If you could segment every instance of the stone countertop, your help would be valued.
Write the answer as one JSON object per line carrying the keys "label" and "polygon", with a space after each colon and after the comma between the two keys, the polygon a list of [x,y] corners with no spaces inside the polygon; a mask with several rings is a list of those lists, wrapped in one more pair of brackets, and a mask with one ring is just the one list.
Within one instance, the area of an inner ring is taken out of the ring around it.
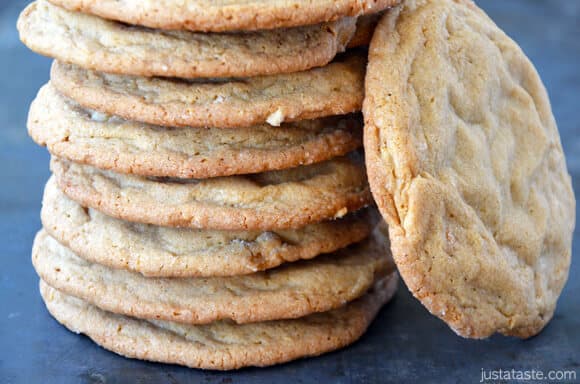
{"label": "stone countertop", "polygon": [[[47,152],[28,139],[25,126],[27,109],[37,90],[47,80],[50,61],[32,53],[19,43],[15,27],[16,17],[26,2],[19,0],[1,0],[0,8],[0,172],[3,181],[0,190],[0,249],[4,264],[0,272],[0,383],[188,383],[192,382],[217,383],[249,382],[260,383],[363,383],[408,381],[413,382],[480,382],[482,369],[576,370],[580,378],[580,301],[574,292],[580,291],[579,230],[575,232],[574,255],[569,281],[562,295],[553,321],[539,336],[525,341],[498,336],[484,341],[465,340],[455,335],[445,324],[433,317],[402,286],[394,300],[384,308],[365,336],[352,347],[317,358],[308,359],[266,369],[244,369],[237,372],[215,373],[125,359],[97,347],[88,338],[68,332],[48,315],[38,293],[36,276],[30,263],[30,249],[34,234],[40,228],[39,213],[43,185],[49,176]],[[580,190],[580,72],[580,1],[572,0],[479,0],[480,4],[500,26],[520,44],[536,65],[549,91],[576,191]]]}

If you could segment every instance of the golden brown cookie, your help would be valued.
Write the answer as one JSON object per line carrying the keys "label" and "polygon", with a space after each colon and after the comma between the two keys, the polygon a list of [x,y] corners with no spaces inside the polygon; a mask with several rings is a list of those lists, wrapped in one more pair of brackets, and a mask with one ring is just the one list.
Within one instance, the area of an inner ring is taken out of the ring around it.
{"label": "golden brown cookie", "polygon": [[53,157],[51,164],[58,185],[69,197],[84,206],[96,209],[108,215],[130,221],[157,225],[222,230],[267,230],[296,228],[334,218],[339,218],[370,204],[372,199],[367,183],[364,166],[357,156],[350,156],[312,165],[283,170],[242,176],[233,176],[209,179],[184,179],[150,178],[115,173]]}
{"label": "golden brown cookie", "polygon": [[268,123],[276,127],[282,123],[351,113],[360,111],[364,94],[364,77],[366,65],[366,56],[358,51],[340,57],[327,66],[296,73],[237,79],[203,79],[194,80],[151,78],[115,75],[85,70],[77,66],[55,62],[51,72],[51,83],[61,93],[86,108],[131,120],[166,126],[183,126],[233,128]]}
{"label": "golden brown cookie", "polygon": [[188,325],[162,321],[147,321],[110,313],[99,309],[79,299],[63,294],[41,281],[40,286],[41,294],[49,312],[72,332],[85,334],[102,347],[126,357],[159,362],[184,365],[193,368],[228,370],[251,366],[266,366],[285,362],[308,356],[315,356],[344,347],[356,341],[366,330],[382,306],[391,299],[397,288],[398,274],[394,273],[387,278],[377,283],[373,291],[359,299],[333,311],[315,314],[299,319],[273,321],[240,325],[229,322],[217,322],[206,325]]}
{"label": "golden brown cookie", "polygon": [[77,104],[61,96],[48,84],[41,89],[30,109],[28,120],[28,130],[31,137],[40,145],[47,146],[51,154],[77,162],[121,173],[129,173],[146,176],[160,176],[186,178],[203,178],[253,173],[297,167],[323,161],[346,154],[362,146],[362,117],[358,115],[325,118],[284,124],[280,127],[272,127],[267,124],[245,128],[226,129],[222,128],[169,128],[133,122],[84,109]]}
{"label": "golden brown cookie", "polygon": [[575,223],[575,201],[557,128],[546,91],[535,69],[519,47],[470,1],[433,0],[409,1],[381,19],[371,43],[364,109],[366,162],[373,195],[389,227],[393,253],[400,272],[410,290],[434,314],[447,322],[454,331],[465,337],[484,338],[496,332],[522,337],[538,334],[552,317],[558,297],[566,281],[570,262],[572,233]]}
{"label": "golden brown cookie", "polygon": [[77,12],[71,12],[42,0],[38,0],[25,8],[17,23],[21,39],[32,51],[89,69],[111,73],[144,76],[156,76],[190,78],[205,77],[246,77],[303,71],[328,64],[337,54],[343,51],[355,32],[356,18],[346,18],[333,22],[296,28],[249,32],[225,33],[199,33],[183,31],[164,31],[132,26]]}
{"label": "golden brown cookie", "polygon": [[130,24],[142,25],[153,28],[170,29],[183,29],[210,32],[268,29],[308,25],[335,20],[347,16],[357,16],[376,12],[397,4],[398,0],[277,0],[239,1],[227,0],[223,1],[209,0],[186,1],[175,0],[49,0],[53,3],[69,9],[97,15],[107,19],[117,20]]}
{"label": "golden brown cookie", "polygon": [[328,221],[292,230],[264,231],[218,231],[164,227],[133,223],[109,217],[91,208],[84,208],[64,195],[57,187],[52,177],[45,187],[41,216],[46,232],[85,260],[117,269],[125,269],[153,277],[199,277],[244,275],[276,267],[284,263],[313,258],[320,254],[333,252],[364,239],[369,235],[378,218],[374,208],[353,213],[341,219]]}
{"label": "golden brown cookie", "polygon": [[371,287],[376,279],[383,278],[394,271],[387,245],[379,236],[329,255],[320,256],[312,260],[293,263],[267,271],[241,276],[221,277],[159,278],[145,277],[137,273],[110,268],[84,260],[49,236],[44,230],[37,234],[32,251],[32,261],[38,275],[51,286],[107,311],[144,319],[156,319],[189,324],[205,324],[220,320],[231,320],[237,323],[255,322],[303,317],[312,313],[329,311],[361,296]]}

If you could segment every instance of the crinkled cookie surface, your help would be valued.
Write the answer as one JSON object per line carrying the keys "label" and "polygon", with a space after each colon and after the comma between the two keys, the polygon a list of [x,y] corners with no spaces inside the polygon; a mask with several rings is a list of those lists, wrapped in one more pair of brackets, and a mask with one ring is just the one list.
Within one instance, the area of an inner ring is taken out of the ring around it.
{"label": "crinkled cookie surface", "polygon": [[572,234],[575,223],[575,201],[557,128],[546,91],[535,69],[519,47],[470,1],[409,1],[382,18],[371,44],[364,105],[365,123],[364,141],[369,179],[375,200],[389,225],[394,257],[402,276],[413,293],[431,312],[444,320],[459,334],[466,337],[483,338],[496,332],[527,338],[539,332],[552,317],[558,297],[566,281],[570,262]]}

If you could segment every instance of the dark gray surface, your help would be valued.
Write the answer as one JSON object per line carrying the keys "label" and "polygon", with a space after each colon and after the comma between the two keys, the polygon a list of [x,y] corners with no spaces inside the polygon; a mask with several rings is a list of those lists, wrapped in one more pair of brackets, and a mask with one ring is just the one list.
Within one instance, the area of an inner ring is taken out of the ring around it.
{"label": "dark gray surface", "polygon": [[[38,148],[26,136],[25,124],[27,107],[38,89],[48,78],[49,61],[26,50],[18,41],[14,25],[18,12],[24,5],[23,1],[0,0],[0,175],[0,248],[3,262],[0,271],[0,383],[118,383],[255,382],[272,383],[332,382],[343,383],[404,381],[435,382],[479,382],[482,369],[574,369],[580,376],[580,304],[577,293],[580,289],[579,260],[573,260],[569,281],[562,296],[554,319],[541,335],[526,341],[497,336],[485,341],[464,340],[454,335],[443,323],[429,315],[409,294],[403,285],[392,303],[385,307],[366,335],[352,347],[324,356],[265,369],[248,369],[227,373],[206,372],[125,359],[101,349],[84,337],[69,333],[48,315],[37,292],[37,280],[29,260],[31,241],[40,224],[38,216],[43,185],[48,177],[48,157],[44,149]],[[580,191],[580,70],[580,1],[484,0],[479,3],[525,50],[537,66],[550,93],[576,191]],[[578,256],[579,235],[576,231],[574,257]]]}

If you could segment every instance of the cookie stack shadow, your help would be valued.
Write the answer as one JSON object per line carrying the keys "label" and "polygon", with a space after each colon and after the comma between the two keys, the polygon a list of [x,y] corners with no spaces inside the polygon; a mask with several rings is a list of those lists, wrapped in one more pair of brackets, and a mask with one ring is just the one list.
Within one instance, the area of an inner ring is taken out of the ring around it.
{"label": "cookie stack shadow", "polygon": [[[50,151],[52,176],[46,186],[41,214],[43,226],[33,245],[33,264],[41,279],[40,289],[50,314],[72,331],[85,334],[105,348],[129,357],[209,369],[225,369],[268,365],[320,354],[348,345],[360,337],[383,304],[393,296],[398,281],[387,242],[379,227],[360,152],[366,51],[356,46],[366,44],[374,15],[362,22],[352,17],[307,26],[229,33],[154,29],[131,25],[71,10],[39,0],[23,11],[18,26],[23,42],[35,51],[55,58],[49,83],[41,88],[30,109],[28,127],[31,137]],[[378,1],[370,13],[382,10],[393,1]]]}

